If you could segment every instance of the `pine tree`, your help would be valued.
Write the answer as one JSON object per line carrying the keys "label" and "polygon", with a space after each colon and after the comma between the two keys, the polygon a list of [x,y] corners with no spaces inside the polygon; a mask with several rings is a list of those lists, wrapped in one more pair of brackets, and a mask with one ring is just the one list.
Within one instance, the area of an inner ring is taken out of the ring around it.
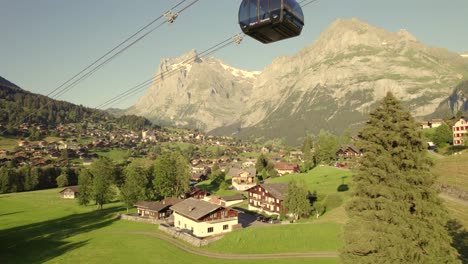
{"label": "pine tree", "polygon": [[344,240],[345,244],[340,256],[343,263],[422,263],[427,264],[434,263],[459,263],[456,258],[456,252],[450,245],[451,240],[444,226],[447,221],[447,212],[432,185],[436,179],[430,172],[430,161],[426,155],[426,150],[422,140],[421,132],[408,111],[404,109],[393,95],[388,94],[380,105],[370,114],[370,118],[359,133],[360,140],[358,144],[364,155],[359,161],[360,165],[357,173],[353,179],[354,194],[346,208],[350,219],[345,228]]}

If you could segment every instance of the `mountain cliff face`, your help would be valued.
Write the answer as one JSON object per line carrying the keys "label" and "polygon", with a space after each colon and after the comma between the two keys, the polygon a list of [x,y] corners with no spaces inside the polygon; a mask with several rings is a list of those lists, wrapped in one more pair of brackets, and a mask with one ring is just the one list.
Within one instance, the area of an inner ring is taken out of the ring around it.
{"label": "mountain cliff face", "polygon": [[369,111],[389,90],[408,107],[415,116],[425,116],[434,112],[441,102],[468,73],[468,60],[444,49],[427,47],[405,30],[392,33],[355,19],[335,20],[312,45],[306,47],[294,56],[278,58],[261,73],[248,72],[230,67],[214,58],[198,58],[194,51],[178,59],[166,59],[161,62],[157,75],[169,70],[189,59],[186,68],[155,83],[130,111],[155,120],[168,121],[178,125],[189,125],[220,134],[233,133],[241,137],[285,138],[290,144],[307,133],[316,133],[322,128],[338,133],[364,121]]}
{"label": "mountain cliff face", "polygon": [[128,112],[144,116],[156,121],[182,126],[194,127],[209,131],[219,127],[230,125],[240,119],[243,106],[250,96],[253,86],[253,82],[259,73],[236,69],[214,58],[199,58],[197,52],[193,50],[177,59],[163,59],[160,64],[154,84],[147,92]]}
{"label": "mountain cliff face", "polygon": [[468,81],[464,81],[455,87],[455,88],[449,97],[442,101],[439,106],[434,113],[428,117],[437,117],[450,118],[457,115],[458,112],[468,113]]}

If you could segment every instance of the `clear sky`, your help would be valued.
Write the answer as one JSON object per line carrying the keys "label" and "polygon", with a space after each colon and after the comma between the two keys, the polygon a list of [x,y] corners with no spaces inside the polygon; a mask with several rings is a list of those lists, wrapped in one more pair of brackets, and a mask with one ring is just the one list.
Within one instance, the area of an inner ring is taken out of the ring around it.
{"label": "clear sky", "polygon": [[[0,0],[0,75],[23,88],[35,93],[47,94],[78,72],[179,1],[157,0]],[[319,0],[303,8],[306,24],[300,37],[266,45],[251,39],[245,39],[240,46],[230,46],[212,55],[233,66],[249,70],[261,70],[279,56],[295,54],[302,48],[311,44],[328,25],[338,18],[350,18],[354,17],[390,31],[396,31],[404,27],[420,41],[428,45],[442,47],[459,53],[468,51],[468,0]],[[236,20],[241,0],[201,0],[185,11],[173,24],[167,24],[139,42],[89,78],[58,99],[93,107],[154,76],[161,58],[176,57],[193,49],[202,51],[241,31]],[[140,93],[115,106],[122,108],[130,106],[144,92]]]}

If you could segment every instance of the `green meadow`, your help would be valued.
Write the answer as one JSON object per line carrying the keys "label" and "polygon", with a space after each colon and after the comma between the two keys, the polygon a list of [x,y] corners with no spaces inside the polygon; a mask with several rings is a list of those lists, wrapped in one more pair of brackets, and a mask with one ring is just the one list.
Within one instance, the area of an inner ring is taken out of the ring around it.
{"label": "green meadow", "polygon": [[[119,203],[106,204],[103,210],[96,210],[95,205],[85,206],[79,206],[75,200],[64,200],[59,197],[59,188],[39,191],[7,194],[0,195],[0,263],[141,263],[221,263],[283,263],[309,263],[326,264],[339,263],[338,258],[288,259],[267,259],[233,260],[210,258],[188,253],[150,234],[161,234],[156,225],[118,220],[115,215],[126,211]],[[252,240],[268,241],[267,236],[274,234],[275,230],[267,231],[249,231],[245,229],[232,233],[253,245]],[[290,244],[292,237],[274,243],[283,252],[292,252]],[[270,245],[259,246],[259,252],[272,252]],[[210,251],[221,252],[228,252],[228,249],[218,249],[214,246]],[[236,244],[225,244],[230,248],[241,246]],[[289,232],[280,231],[280,236],[287,236]],[[303,245],[301,251],[306,251],[307,246]],[[258,238],[250,238],[251,232]],[[135,233],[135,232],[145,232],[149,235]]]}

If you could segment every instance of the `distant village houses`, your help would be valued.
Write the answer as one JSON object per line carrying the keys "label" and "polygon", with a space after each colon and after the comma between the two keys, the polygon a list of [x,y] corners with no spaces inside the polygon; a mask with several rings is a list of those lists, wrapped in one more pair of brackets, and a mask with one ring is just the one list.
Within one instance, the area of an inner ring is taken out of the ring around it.
{"label": "distant village houses", "polygon": [[65,199],[74,199],[78,197],[79,193],[79,186],[70,186],[60,191],[60,196]]}
{"label": "distant village houses", "polygon": [[453,133],[453,145],[455,146],[459,146],[464,144],[464,137],[466,134],[468,130],[468,120],[467,120],[463,117],[462,117],[453,125],[452,129]]}

